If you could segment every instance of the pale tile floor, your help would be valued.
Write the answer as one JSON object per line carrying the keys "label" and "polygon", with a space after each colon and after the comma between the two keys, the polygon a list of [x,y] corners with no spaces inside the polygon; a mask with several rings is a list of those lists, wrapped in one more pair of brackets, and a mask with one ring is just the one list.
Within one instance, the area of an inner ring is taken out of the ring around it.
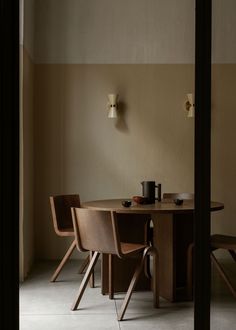
{"label": "pale tile floor", "polygon": [[[162,330],[189,330],[193,329],[193,304],[188,302],[171,304],[161,298],[161,309],[153,309],[152,304],[152,296],[151,292],[135,292],[132,296],[131,300],[125,315],[125,320],[121,322],[117,322],[117,311],[120,307],[124,294],[116,294],[114,300],[109,300],[107,296],[100,295],[100,276],[99,265],[96,270],[96,288],[92,289],[88,287],[85,292],[78,311],[72,312],[70,308],[77,294],[82,275],[77,273],[79,267],[80,261],[72,260],[64,268],[56,283],[50,283],[49,280],[56,266],[56,262],[43,262],[36,264],[28,279],[20,286],[20,329],[23,330],[94,330],[134,330],[143,329],[147,330],[151,329]],[[213,285],[211,323],[211,330],[227,330],[236,328],[236,301],[229,293],[227,289],[217,274],[213,273],[214,281]],[[236,267],[233,268],[229,267],[229,273],[231,277],[236,278]]]}

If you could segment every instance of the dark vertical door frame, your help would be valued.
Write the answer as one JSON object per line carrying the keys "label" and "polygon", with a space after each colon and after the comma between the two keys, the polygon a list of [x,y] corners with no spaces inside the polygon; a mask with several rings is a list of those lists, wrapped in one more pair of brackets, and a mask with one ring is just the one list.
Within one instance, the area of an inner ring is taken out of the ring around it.
{"label": "dark vertical door frame", "polygon": [[194,242],[195,246],[194,253],[194,276],[195,280],[194,289],[194,330],[210,330],[210,303],[211,281],[210,252],[210,207],[211,185],[211,30],[212,0],[196,0],[195,41],[195,179],[195,209]]}
{"label": "dark vertical door frame", "polygon": [[0,100],[1,117],[0,124],[0,146],[1,144],[0,152],[1,156],[0,167],[1,174],[0,175],[1,185],[0,183],[1,196],[0,200],[1,204],[0,209],[1,214],[0,219],[0,252],[1,256],[0,277],[0,295],[3,303],[0,311],[1,315],[0,319],[1,329],[10,329],[14,330],[19,328],[19,2],[12,0],[0,0],[0,20],[1,46]]}

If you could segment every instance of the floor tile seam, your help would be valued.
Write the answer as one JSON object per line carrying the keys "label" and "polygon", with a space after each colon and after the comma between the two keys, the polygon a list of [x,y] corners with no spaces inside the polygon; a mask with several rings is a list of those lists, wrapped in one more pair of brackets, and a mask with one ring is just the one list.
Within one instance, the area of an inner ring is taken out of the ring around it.
{"label": "floor tile seam", "polygon": [[120,321],[117,320],[118,316],[118,308],[117,303],[115,298],[114,301],[114,302],[116,314],[116,320],[118,324],[119,330],[121,330]]}
{"label": "floor tile seam", "polygon": [[46,316],[44,317],[53,316],[73,316],[80,317],[81,315],[85,316],[98,315],[105,315],[103,316],[110,315],[117,315],[116,312],[104,313],[96,312],[98,313],[87,313],[73,314],[61,313],[45,314],[28,313],[24,314],[22,313],[21,312],[20,317],[26,317],[33,316],[37,317]]}
{"label": "floor tile seam", "polygon": [[[58,315],[78,316],[83,315],[114,315],[118,316],[118,312],[116,311],[112,312],[106,312],[108,313],[100,312],[82,312],[79,314],[58,313],[52,313],[48,314],[44,313],[20,313],[20,316],[31,316],[29,315],[36,316],[41,316],[45,315],[49,316]],[[145,312],[133,311],[126,311],[125,315],[126,314],[135,314],[148,315],[152,314],[153,315],[157,315],[159,314],[158,311],[155,313],[149,311]],[[225,310],[234,310],[234,307],[230,307],[232,308],[228,308]],[[191,310],[190,312],[192,312]]]}

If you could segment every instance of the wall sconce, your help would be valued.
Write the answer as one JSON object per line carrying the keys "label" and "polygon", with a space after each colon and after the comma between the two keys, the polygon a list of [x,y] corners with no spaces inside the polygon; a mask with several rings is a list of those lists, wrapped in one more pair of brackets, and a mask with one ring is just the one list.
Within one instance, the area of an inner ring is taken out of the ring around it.
{"label": "wall sconce", "polygon": [[117,118],[117,109],[118,105],[117,101],[118,97],[118,94],[108,94],[108,102],[109,100],[108,107],[108,118]]}
{"label": "wall sconce", "polygon": [[190,94],[192,93],[188,94],[187,95],[187,101],[186,99],[184,106],[186,111],[187,109],[188,113],[187,117],[194,117],[195,111],[194,96],[194,94]]}

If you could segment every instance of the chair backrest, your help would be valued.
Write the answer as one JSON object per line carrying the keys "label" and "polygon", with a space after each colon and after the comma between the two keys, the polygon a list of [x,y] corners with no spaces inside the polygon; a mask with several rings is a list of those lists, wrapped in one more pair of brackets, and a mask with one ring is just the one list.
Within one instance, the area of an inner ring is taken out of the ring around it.
{"label": "chair backrest", "polygon": [[50,196],[50,201],[52,216],[54,227],[55,230],[57,234],[60,234],[60,232],[67,229],[72,229],[73,231],[73,225],[71,211],[71,207],[80,207],[80,198],[78,194],[76,195],[64,195]]}
{"label": "chair backrest", "polygon": [[117,217],[115,212],[105,211],[101,211],[88,209],[78,208],[72,208],[72,215],[74,227],[75,236],[77,247],[80,251],[97,251],[101,253],[114,254],[119,255],[117,256],[122,257],[120,241],[117,226]]}
{"label": "chair backrest", "polygon": [[164,193],[163,195],[163,199],[178,199],[189,200],[193,200],[194,198],[194,194],[192,193]]}

